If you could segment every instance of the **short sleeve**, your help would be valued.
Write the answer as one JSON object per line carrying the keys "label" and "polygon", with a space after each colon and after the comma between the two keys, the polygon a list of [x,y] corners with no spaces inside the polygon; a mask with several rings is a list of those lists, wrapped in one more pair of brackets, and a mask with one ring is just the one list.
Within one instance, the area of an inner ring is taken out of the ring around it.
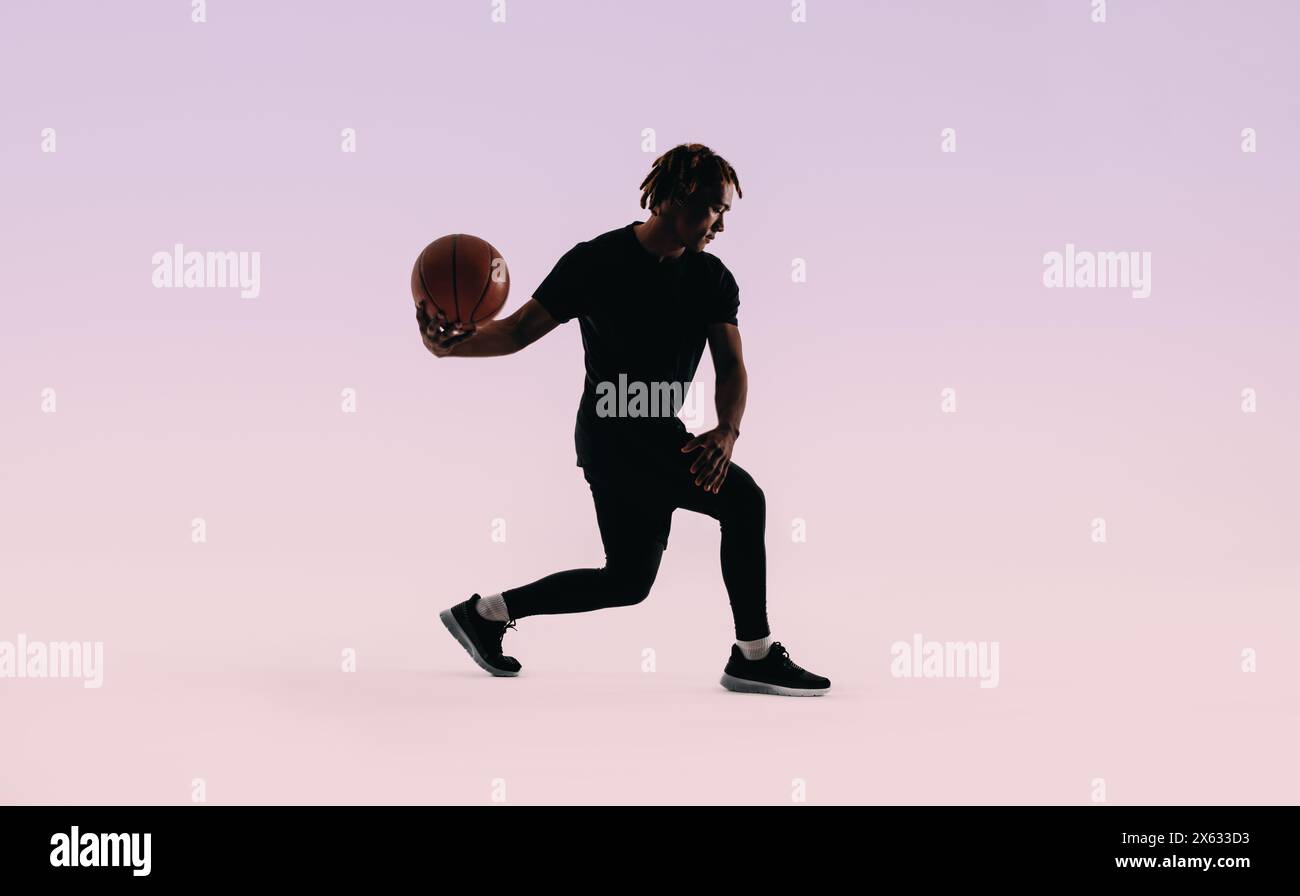
{"label": "short sleeve", "polygon": [[590,286],[592,279],[590,273],[588,256],[585,243],[579,243],[563,255],[531,296],[558,322],[562,323],[587,313],[590,306]]}
{"label": "short sleeve", "polygon": [[739,292],[738,285],[733,275],[725,265],[719,262],[720,272],[709,323],[725,323],[737,325],[738,321],[737,317],[739,302]]}

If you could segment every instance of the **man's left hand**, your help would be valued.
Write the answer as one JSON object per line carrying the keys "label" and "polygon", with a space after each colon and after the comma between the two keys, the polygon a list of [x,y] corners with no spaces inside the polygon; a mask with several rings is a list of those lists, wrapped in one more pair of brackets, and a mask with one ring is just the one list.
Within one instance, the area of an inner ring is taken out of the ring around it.
{"label": "man's left hand", "polygon": [[729,469],[731,456],[737,435],[736,430],[728,426],[718,426],[695,437],[682,446],[681,450],[684,454],[697,449],[701,452],[690,467],[690,472],[696,475],[694,484],[714,493],[719,491]]}

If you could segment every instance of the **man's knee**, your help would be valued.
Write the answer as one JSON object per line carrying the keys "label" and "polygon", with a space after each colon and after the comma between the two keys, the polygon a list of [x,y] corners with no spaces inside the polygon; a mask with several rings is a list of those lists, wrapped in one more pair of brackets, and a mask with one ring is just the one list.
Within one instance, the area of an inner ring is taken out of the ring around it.
{"label": "man's knee", "polygon": [[646,546],[609,555],[604,569],[608,582],[610,602],[614,606],[627,606],[639,603],[648,597],[656,577],[663,550],[661,545],[653,543]]}
{"label": "man's knee", "polygon": [[729,484],[735,486],[727,496],[727,504],[726,513],[723,519],[724,523],[732,522],[744,524],[761,524],[765,521],[766,503],[764,492],[752,478],[747,477]]}

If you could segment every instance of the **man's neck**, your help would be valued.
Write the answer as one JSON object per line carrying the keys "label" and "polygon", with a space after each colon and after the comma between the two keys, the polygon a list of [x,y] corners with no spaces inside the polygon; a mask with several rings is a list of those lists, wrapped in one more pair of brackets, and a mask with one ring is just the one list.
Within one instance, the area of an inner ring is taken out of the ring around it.
{"label": "man's neck", "polygon": [[670,226],[660,216],[652,215],[648,220],[633,227],[634,233],[644,249],[661,263],[677,261],[686,250],[676,239]]}

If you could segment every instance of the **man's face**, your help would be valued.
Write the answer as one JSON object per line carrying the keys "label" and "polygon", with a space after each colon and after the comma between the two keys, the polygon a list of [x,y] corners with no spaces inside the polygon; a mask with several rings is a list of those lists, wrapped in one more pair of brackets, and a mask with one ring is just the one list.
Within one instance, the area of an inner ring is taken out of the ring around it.
{"label": "man's face", "polygon": [[678,239],[688,252],[704,251],[710,243],[724,228],[724,214],[730,210],[733,197],[733,187],[729,182],[723,184],[721,191],[716,188],[706,190],[683,205],[676,208],[674,231]]}

